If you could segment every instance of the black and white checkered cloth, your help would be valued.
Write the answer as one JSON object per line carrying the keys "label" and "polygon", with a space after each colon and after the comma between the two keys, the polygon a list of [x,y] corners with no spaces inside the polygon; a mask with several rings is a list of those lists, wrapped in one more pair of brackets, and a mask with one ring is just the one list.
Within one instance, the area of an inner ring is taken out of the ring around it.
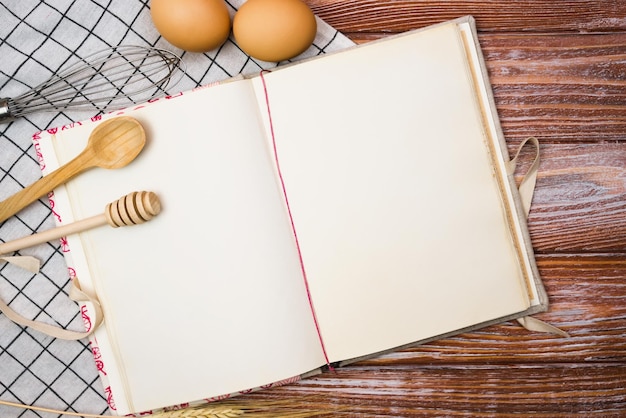
{"label": "black and white checkered cloth", "polygon": [[[173,47],[160,37],[151,22],[148,0],[3,0],[0,4],[0,97],[15,97],[47,79],[73,60],[112,46],[125,45],[154,46],[169,50],[181,56],[186,66],[186,73],[170,94],[241,74],[251,74],[276,65],[255,61],[243,53],[231,39],[218,50],[203,54],[187,53]],[[92,414],[108,414],[107,405],[88,342],[58,340],[16,325],[0,313],[0,400]],[[83,324],[77,305],[67,298],[69,278],[59,241],[19,251],[23,255],[32,255],[42,261],[41,273],[34,275],[6,263],[0,263],[0,298],[25,317],[81,331]],[[34,114],[0,126],[0,202],[42,176],[31,137],[36,132],[93,116],[95,111],[91,113],[66,111]],[[0,225],[0,243],[15,239],[55,226],[47,199],[41,199]],[[320,20],[318,33],[313,46],[297,59],[352,46],[351,41]],[[57,415],[0,406],[0,418],[29,417],[49,418]],[[227,0],[232,15],[243,0]]]}

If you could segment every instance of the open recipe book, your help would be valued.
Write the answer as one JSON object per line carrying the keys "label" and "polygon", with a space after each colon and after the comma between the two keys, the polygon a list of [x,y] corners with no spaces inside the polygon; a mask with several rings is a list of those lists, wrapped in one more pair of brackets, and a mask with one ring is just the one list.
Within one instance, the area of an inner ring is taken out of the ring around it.
{"label": "open recipe book", "polygon": [[[147,146],[132,164],[119,170],[92,169],[54,191],[55,210],[65,224],[101,213],[105,205],[132,191],[153,190],[161,199],[162,213],[146,224],[118,229],[103,227],[68,237],[67,261],[85,291],[98,297],[104,311],[104,323],[91,337],[113,411],[120,415],[232,394],[290,379],[391,350],[545,310],[547,303],[529,240],[525,217],[512,175],[505,170],[508,159],[472,18],[468,17],[359,46],[255,76],[198,90],[122,112],[139,120],[148,134]],[[81,152],[99,119],[43,134],[38,140],[47,174]]]}

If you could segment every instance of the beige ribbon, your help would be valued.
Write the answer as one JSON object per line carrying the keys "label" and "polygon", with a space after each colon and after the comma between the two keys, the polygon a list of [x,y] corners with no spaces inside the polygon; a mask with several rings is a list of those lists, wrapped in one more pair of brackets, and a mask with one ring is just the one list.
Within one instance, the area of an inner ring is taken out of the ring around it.
{"label": "beige ribbon", "polygon": [[571,336],[566,332],[550,324],[530,316],[525,317],[517,318],[518,323],[528,330],[531,331],[549,333],[565,337]]}
{"label": "beige ribbon", "polygon": [[13,265],[15,265],[28,271],[35,274],[39,272],[40,264],[39,260],[34,257],[28,256],[0,256],[0,261],[3,261]]}
{"label": "beige ribbon", "polygon": [[[28,319],[19,314],[7,305],[4,301],[0,299],[0,311],[14,322],[25,327],[29,327],[52,337],[67,340],[77,340],[85,338],[95,331],[102,322],[103,315],[100,304],[96,299],[92,298],[81,290],[77,279],[73,278],[69,294],[71,299],[81,304],[86,303],[90,303],[93,308],[89,317],[82,313],[86,324],[88,323],[88,330],[84,332],[80,332],[68,330],[48,324]],[[6,257],[1,258],[6,261]]]}
{"label": "beige ribbon", "polygon": [[537,178],[540,159],[540,148],[538,139],[534,137],[530,137],[522,142],[519,147],[514,158],[507,163],[507,172],[509,175],[513,175],[516,169],[519,157],[522,150],[529,142],[533,144],[536,150],[535,156],[533,162],[527,172],[523,177],[519,187],[518,188],[525,215],[528,217],[535,188]]}
{"label": "beige ribbon", "polygon": [[[523,148],[529,143],[533,144],[536,150],[534,160],[526,173],[523,177],[519,187],[518,188],[523,209],[526,217],[528,217],[535,188],[537,178],[540,159],[540,148],[538,139],[534,137],[530,137],[523,141],[520,145],[516,153],[514,158],[509,161],[506,168],[509,175],[513,175],[515,171],[520,154]],[[528,330],[532,331],[549,333],[565,337],[569,337],[568,333],[550,324],[530,316],[517,318],[518,323]]]}

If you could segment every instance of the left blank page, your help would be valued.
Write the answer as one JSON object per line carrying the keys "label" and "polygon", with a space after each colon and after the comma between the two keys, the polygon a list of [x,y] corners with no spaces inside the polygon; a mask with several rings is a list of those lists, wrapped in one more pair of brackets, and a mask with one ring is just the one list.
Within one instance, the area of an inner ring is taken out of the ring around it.
{"label": "left blank page", "polygon": [[[238,81],[190,93],[176,99],[160,101],[143,109],[125,112],[141,122],[149,136],[145,149],[129,166],[117,170],[91,169],[65,186],[75,220],[103,213],[105,205],[132,191],[147,190],[159,194],[163,208],[161,214],[146,224],[122,228],[102,227],[69,239],[79,281],[94,287],[105,309],[105,326],[96,333],[119,414],[147,410],[244,390],[299,375],[325,364],[300,272],[297,255],[262,133],[258,129],[258,110],[248,81]],[[82,126],[58,132],[48,145],[42,139],[42,150],[49,166],[53,149],[58,163],[63,164],[82,150],[95,123],[87,122]]]}

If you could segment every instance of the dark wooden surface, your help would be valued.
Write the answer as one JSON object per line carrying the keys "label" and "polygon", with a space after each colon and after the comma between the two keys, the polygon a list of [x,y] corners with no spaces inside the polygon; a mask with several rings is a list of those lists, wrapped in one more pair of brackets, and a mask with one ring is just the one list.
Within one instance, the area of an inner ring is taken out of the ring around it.
{"label": "dark wooden surface", "polygon": [[537,316],[567,331],[572,337],[565,339],[526,331],[514,323],[503,324],[366,361],[295,384],[248,396],[288,400],[293,405],[355,416],[529,416],[550,417],[595,416],[626,416],[626,1],[505,1],[455,1],[307,0],[316,14],[359,43],[469,14],[475,17],[507,143],[512,151],[527,136],[535,136],[541,140],[542,158],[537,186],[529,221],[531,236],[551,304],[550,312]]}

